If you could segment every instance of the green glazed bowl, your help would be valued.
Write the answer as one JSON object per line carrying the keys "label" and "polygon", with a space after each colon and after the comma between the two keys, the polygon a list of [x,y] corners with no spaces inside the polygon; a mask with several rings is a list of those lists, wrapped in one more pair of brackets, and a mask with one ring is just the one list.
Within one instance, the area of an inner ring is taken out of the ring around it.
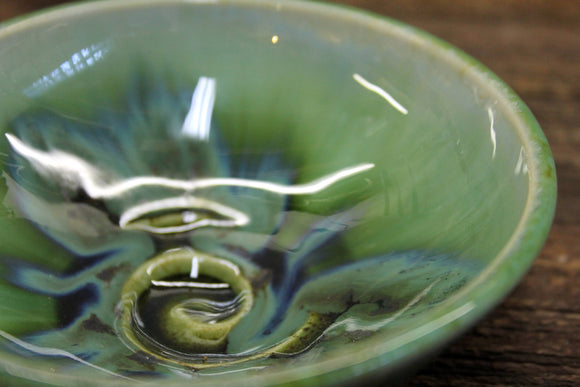
{"label": "green glazed bowl", "polygon": [[479,320],[515,286],[544,244],[555,208],[556,178],[551,152],[540,128],[524,103],[486,68],[457,49],[409,26],[351,9],[300,1],[115,0],[84,3],[60,8],[5,24],[0,29],[0,199],[0,378],[8,383],[82,386],[145,383],[169,385],[333,385],[359,382],[364,378],[395,382]]}

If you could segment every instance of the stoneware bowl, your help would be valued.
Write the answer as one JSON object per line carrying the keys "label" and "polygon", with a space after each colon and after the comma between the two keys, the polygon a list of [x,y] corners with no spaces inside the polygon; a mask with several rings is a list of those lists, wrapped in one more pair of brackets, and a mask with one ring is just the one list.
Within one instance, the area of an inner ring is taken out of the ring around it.
{"label": "stoneware bowl", "polygon": [[239,1],[118,0],[76,4],[5,24],[0,30],[0,171],[0,377],[8,383],[84,386],[147,383],[158,385],[218,385],[333,384],[360,382],[361,377],[393,381],[473,325],[508,293],[528,268],[546,238],[554,210],[556,179],[549,147],[533,116],[515,94],[483,66],[449,45],[411,27],[351,9],[300,1],[243,0]]}

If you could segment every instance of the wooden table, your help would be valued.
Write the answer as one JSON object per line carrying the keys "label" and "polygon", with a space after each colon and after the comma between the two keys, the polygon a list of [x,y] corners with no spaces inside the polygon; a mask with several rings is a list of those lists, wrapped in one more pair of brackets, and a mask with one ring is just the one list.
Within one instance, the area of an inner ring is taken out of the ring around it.
{"label": "wooden table", "polygon": [[[409,381],[408,386],[541,385],[580,386],[580,1],[576,0],[357,0],[339,0],[335,2],[357,6],[401,20],[430,32],[454,44],[481,61],[510,85],[532,109],[544,130],[552,148],[557,166],[559,183],[558,206],[553,227],[545,247],[522,283],[491,315],[455,343]],[[0,21],[47,6],[67,2],[62,0],[0,0]]]}

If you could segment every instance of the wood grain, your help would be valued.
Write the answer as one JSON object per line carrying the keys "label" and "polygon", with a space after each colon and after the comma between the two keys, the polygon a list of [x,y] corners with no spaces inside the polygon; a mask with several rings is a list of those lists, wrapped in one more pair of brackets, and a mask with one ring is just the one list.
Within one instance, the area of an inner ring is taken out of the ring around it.
{"label": "wood grain", "polygon": [[[558,205],[553,227],[544,249],[520,285],[494,312],[451,346],[408,382],[408,386],[482,386],[486,385],[549,386],[580,386],[580,46],[580,1],[572,0],[411,0],[403,1],[369,0],[341,0],[335,2],[359,7],[401,20],[430,32],[456,45],[479,60],[495,72],[513,88],[531,108],[546,133],[556,160],[559,184]],[[47,6],[67,2],[60,0],[3,0],[0,4],[0,21]]]}

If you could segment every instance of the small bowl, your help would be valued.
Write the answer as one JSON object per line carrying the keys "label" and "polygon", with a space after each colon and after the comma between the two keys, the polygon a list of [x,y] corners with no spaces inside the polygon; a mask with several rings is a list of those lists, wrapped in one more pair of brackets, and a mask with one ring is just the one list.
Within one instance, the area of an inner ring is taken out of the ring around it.
{"label": "small bowl", "polygon": [[556,177],[550,150],[541,129],[524,103],[490,71],[457,49],[407,25],[348,8],[298,1],[239,1],[115,0],[69,5],[5,24],[0,30],[0,114],[2,169],[0,220],[0,367],[2,379],[18,384],[89,385],[148,383],[211,385],[342,384],[369,378],[394,382],[473,325],[503,299],[525,273],[546,239],[555,207]]}

